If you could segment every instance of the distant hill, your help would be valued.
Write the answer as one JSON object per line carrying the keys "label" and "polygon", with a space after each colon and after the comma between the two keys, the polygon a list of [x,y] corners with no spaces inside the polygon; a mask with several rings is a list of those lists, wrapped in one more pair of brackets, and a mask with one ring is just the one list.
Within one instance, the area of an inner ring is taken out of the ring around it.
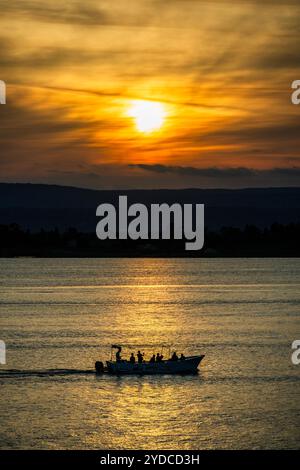
{"label": "distant hill", "polygon": [[119,194],[127,194],[129,204],[139,202],[148,205],[152,203],[205,203],[205,210],[206,228],[217,229],[223,226],[242,227],[251,224],[261,228],[270,226],[274,222],[285,224],[292,222],[300,222],[300,188],[281,188],[217,189],[149,190],[93,190],[53,185],[0,183],[0,224],[16,223],[26,229],[37,230],[41,228],[48,229],[54,228],[65,229],[69,227],[74,227],[81,231],[94,231],[97,220],[95,214],[97,206],[104,202],[117,204]]}

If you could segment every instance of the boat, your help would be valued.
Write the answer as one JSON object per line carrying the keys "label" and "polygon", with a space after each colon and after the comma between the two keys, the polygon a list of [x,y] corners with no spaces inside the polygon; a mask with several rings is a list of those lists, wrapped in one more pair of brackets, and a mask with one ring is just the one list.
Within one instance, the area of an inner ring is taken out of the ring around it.
{"label": "boat", "polygon": [[[108,372],[106,373],[117,375],[133,374],[137,375],[170,374],[193,374],[197,373],[199,365],[205,356],[206,355],[202,354],[200,355],[188,356],[183,359],[173,360],[169,359],[156,362],[144,361],[140,363],[137,362],[133,363],[129,361],[121,359],[116,361],[112,360],[112,354],[111,359],[106,361],[106,367],[104,367],[103,363],[98,360],[95,364],[96,372],[101,373]],[[112,349],[115,347],[113,344]],[[119,345],[117,348],[121,348]]]}
{"label": "boat", "polygon": [[191,356],[187,357],[183,360],[174,361],[170,360],[163,360],[160,362],[152,362],[135,363],[133,364],[128,361],[124,360],[118,361],[107,361],[107,372],[113,374],[185,374],[189,374],[196,373],[198,369],[200,363],[204,357],[204,355],[197,356]]}

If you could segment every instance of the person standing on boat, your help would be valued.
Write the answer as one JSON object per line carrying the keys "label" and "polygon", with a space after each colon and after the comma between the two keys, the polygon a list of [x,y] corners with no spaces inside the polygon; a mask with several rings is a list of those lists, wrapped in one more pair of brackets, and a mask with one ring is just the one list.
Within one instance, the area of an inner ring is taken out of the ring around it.
{"label": "person standing on boat", "polygon": [[178,361],[178,357],[176,351],[174,351],[171,358],[172,361]]}
{"label": "person standing on boat", "polygon": [[139,363],[143,363],[143,359],[144,353],[142,353],[141,354],[140,349],[137,354],[138,362]]}
{"label": "person standing on boat", "polygon": [[119,346],[118,346],[116,354],[116,361],[119,362],[121,361],[121,352],[122,348]]}
{"label": "person standing on boat", "polygon": [[160,353],[157,353],[156,358],[156,362],[161,362],[163,359],[163,355],[160,355]]}
{"label": "person standing on boat", "polygon": [[135,353],[131,353],[130,359],[130,363],[133,363],[133,365],[136,361],[134,354]]}
{"label": "person standing on boat", "polygon": [[180,360],[185,360],[185,357],[183,353],[181,353]]}
{"label": "person standing on boat", "polygon": [[154,353],[149,362],[152,363],[154,363],[156,359],[155,355]]}

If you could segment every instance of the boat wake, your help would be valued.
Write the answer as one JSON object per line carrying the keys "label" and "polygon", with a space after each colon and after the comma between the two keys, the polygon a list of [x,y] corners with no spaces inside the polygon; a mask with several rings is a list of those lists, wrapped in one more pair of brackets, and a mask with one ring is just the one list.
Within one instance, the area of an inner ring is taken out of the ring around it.
{"label": "boat wake", "polygon": [[59,376],[78,375],[82,375],[95,374],[95,371],[91,369],[87,370],[75,369],[56,369],[34,370],[25,370],[11,369],[9,370],[4,370],[0,371],[0,378],[28,377],[44,377]]}

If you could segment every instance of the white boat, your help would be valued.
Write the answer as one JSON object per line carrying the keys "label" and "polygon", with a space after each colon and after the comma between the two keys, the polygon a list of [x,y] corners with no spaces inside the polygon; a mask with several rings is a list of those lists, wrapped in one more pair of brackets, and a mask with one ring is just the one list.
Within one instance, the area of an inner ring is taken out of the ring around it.
{"label": "white boat", "polygon": [[126,360],[114,361],[110,360],[106,361],[107,367],[107,372],[113,374],[135,374],[139,375],[152,374],[189,374],[196,373],[199,365],[205,355],[200,355],[196,356],[189,356],[182,360],[178,359],[177,361],[169,360],[163,360],[160,362],[152,362],[132,363]]}

